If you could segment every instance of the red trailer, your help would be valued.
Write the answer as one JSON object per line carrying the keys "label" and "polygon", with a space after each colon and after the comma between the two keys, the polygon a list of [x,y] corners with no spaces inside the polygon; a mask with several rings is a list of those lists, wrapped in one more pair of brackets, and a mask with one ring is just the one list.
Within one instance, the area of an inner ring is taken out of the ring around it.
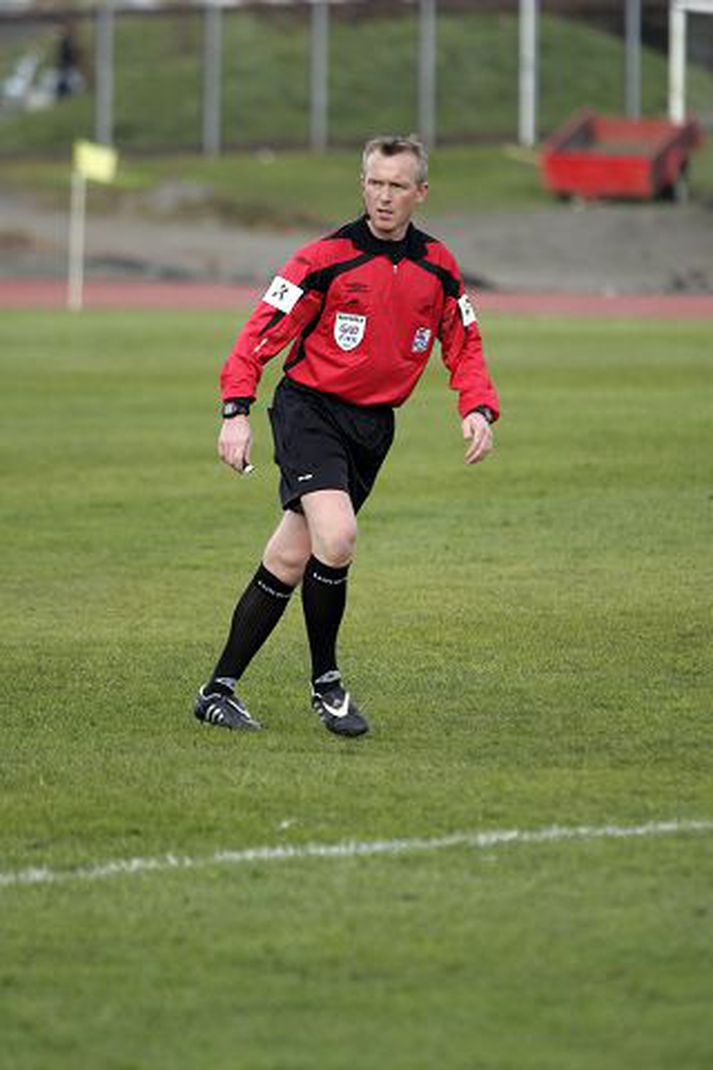
{"label": "red trailer", "polygon": [[602,117],[588,110],[580,113],[546,141],[541,154],[541,171],[546,188],[561,197],[651,199],[659,198],[677,200],[684,197],[689,154],[703,142],[702,130],[695,119],[679,124],[663,119],[631,119],[619,117]]}

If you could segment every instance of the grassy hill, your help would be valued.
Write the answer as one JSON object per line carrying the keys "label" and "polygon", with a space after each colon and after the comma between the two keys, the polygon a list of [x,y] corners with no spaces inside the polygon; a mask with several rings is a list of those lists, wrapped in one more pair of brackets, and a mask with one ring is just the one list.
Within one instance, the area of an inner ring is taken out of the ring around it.
{"label": "grassy hill", "polygon": [[[352,212],[355,162],[353,146],[377,130],[410,130],[416,127],[415,66],[418,28],[413,15],[357,21],[333,15],[330,55],[330,131],[335,148],[315,165],[315,155],[303,149],[309,138],[308,25],[301,13],[275,9],[263,15],[242,11],[224,16],[222,135],[227,154],[213,161],[195,153],[201,139],[202,19],[198,13],[160,17],[123,15],[116,26],[115,136],[123,157],[116,187],[91,191],[94,210],[112,210],[121,202],[141,200],[154,188],[177,178],[200,186],[206,195],[179,211],[216,213],[229,221],[278,225],[323,225]],[[433,157],[432,212],[534,207],[551,202],[541,188],[535,154],[513,147],[517,122],[517,22],[511,15],[443,15],[439,20],[439,150]],[[624,64],[621,40],[580,23],[544,16],[541,22],[540,132],[545,135],[583,104],[608,112],[621,112]],[[41,191],[49,201],[65,204],[71,146],[76,137],[93,135],[93,96],[90,92],[41,112],[0,114],[0,149],[3,183]],[[647,48],[641,57],[644,112],[659,115],[666,111],[666,57]],[[49,64],[55,39],[49,27],[6,48],[0,59],[0,79],[8,73],[18,55],[35,48]],[[694,157],[691,194],[698,199],[713,200],[713,150],[709,147]],[[688,87],[691,104],[713,100],[713,76],[692,69]],[[82,33],[86,54],[93,54],[92,22],[85,22]]]}
{"label": "grassy hill", "polygon": [[[189,154],[148,157],[122,154],[116,183],[111,186],[91,186],[91,211],[111,213],[129,207],[152,216],[164,190],[176,189],[176,207],[158,212],[162,217],[199,218],[206,215],[218,216],[228,223],[257,226],[327,226],[357,210],[358,159],[354,149],[338,149],[318,157],[308,151],[262,152],[231,152],[215,160]],[[434,214],[493,209],[528,209],[552,202],[541,187],[535,155],[510,146],[474,146],[441,148],[432,156],[429,207]],[[46,207],[66,207],[70,174],[69,154],[61,160],[23,159],[3,162],[2,175],[4,187],[25,191],[32,190]],[[190,192],[195,190],[195,200],[190,204]]]}
{"label": "grassy hill", "polygon": [[[309,25],[301,8],[295,11],[233,12],[224,17],[223,56],[223,139],[227,146],[305,146],[309,132]],[[115,135],[121,148],[142,150],[196,147],[201,139],[203,22],[199,12],[180,16],[123,15],[116,24]],[[330,135],[334,144],[356,143],[376,130],[410,130],[417,126],[416,62],[418,41],[416,15],[355,20],[335,11],[332,18],[330,54]],[[517,127],[517,18],[507,14],[443,14],[439,19],[438,136],[446,142],[514,138]],[[581,105],[619,113],[623,108],[624,53],[622,40],[579,22],[544,15],[540,27],[540,132],[546,135]],[[93,135],[93,100],[90,94],[32,114],[5,114],[0,122],[0,151],[60,150],[76,137]],[[652,114],[666,112],[667,58],[646,48],[642,57],[643,111]],[[7,74],[19,54],[34,48],[49,64],[55,43],[51,27],[6,49],[0,64],[0,78]],[[713,76],[699,69],[691,69],[688,89],[691,106],[701,108],[713,98]],[[81,32],[86,56],[94,55],[93,23],[85,22]]]}

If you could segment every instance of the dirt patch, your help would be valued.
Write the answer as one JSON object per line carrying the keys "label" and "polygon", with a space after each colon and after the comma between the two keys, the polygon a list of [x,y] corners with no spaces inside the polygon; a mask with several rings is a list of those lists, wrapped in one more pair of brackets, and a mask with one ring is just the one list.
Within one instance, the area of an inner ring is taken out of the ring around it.
{"label": "dirt patch", "polygon": [[713,288],[713,212],[693,205],[605,204],[573,204],[517,215],[499,213],[439,220],[439,234],[453,247],[466,273],[481,274],[497,289],[603,293],[710,292]]}
{"label": "dirt patch", "polygon": [[[446,241],[457,257],[468,282],[483,289],[514,291],[557,291],[565,293],[713,293],[713,212],[699,205],[574,205],[517,213],[480,213],[433,217],[424,214],[419,222],[426,230]],[[206,216],[193,220],[179,216],[150,220],[127,212],[114,216],[90,215],[86,231],[88,277],[112,275],[124,278],[174,278],[262,284],[298,246],[318,236],[318,228],[307,227],[280,232],[244,227]],[[62,278],[66,270],[68,226],[67,213],[50,210],[26,197],[0,192],[0,273],[6,277]]]}

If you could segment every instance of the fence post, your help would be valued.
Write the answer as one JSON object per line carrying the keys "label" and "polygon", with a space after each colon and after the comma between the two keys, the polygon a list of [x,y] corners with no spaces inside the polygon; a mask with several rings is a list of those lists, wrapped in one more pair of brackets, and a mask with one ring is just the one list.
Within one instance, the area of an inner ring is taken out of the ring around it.
{"label": "fence post", "polygon": [[626,114],[629,118],[638,119],[641,114],[641,0],[626,0],[625,9],[625,40],[626,44],[625,75],[626,91],[625,95],[626,109]]}
{"label": "fence post", "polygon": [[95,62],[96,86],[95,117],[95,140],[99,143],[109,145],[113,144],[114,67],[114,10],[111,0],[106,0],[105,4],[97,10],[96,21],[96,39]]}
{"label": "fence post", "polygon": [[329,0],[312,0],[311,27],[311,104],[310,145],[313,150],[320,151],[326,149],[328,141],[328,79],[329,57]]}
{"label": "fence post", "polygon": [[427,147],[433,147],[436,139],[436,77],[437,55],[437,0],[420,0],[419,17],[419,57],[418,80],[418,118],[420,138]]}
{"label": "fence post", "polygon": [[219,0],[209,0],[204,9],[204,60],[203,83],[203,132],[202,141],[204,156],[219,156],[221,149],[221,112],[222,10]]}
{"label": "fence post", "polygon": [[538,0],[520,0],[519,15],[519,143],[528,146],[533,146],[537,139],[538,68],[537,63],[538,37]]}
{"label": "fence post", "polygon": [[669,12],[669,117],[673,122],[682,123],[685,119],[685,73],[687,38],[686,11],[684,6],[676,0],[671,0]]}

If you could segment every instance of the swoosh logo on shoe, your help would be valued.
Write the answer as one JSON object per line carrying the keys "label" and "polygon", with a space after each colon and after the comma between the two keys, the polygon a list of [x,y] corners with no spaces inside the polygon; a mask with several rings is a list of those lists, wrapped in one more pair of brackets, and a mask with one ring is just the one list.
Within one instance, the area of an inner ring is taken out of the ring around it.
{"label": "swoosh logo on shoe", "polygon": [[349,707],[349,693],[346,693],[342,702],[336,706],[332,706],[323,699],[322,704],[327,713],[337,718],[342,718],[348,715]]}

